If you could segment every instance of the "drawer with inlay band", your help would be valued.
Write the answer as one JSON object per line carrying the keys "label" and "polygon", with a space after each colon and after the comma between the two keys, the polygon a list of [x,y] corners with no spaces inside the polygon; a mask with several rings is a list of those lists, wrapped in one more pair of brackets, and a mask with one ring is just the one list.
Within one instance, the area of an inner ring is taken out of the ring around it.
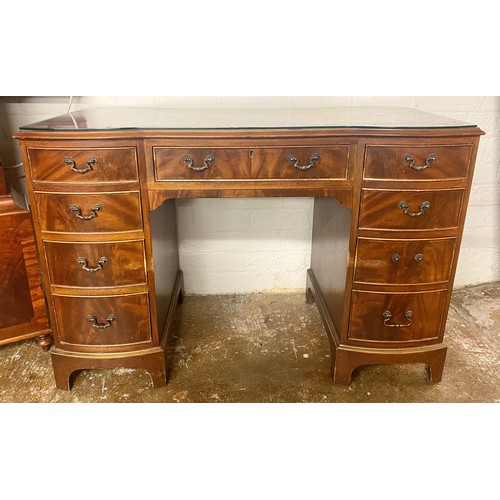
{"label": "drawer with inlay band", "polygon": [[370,284],[398,284],[406,286],[416,284],[428,284],[448,281],[451,273],[451,268],[456,246],[456,237],[425,239],[388,239],[359,237],[357,242],[354,277],[354,282]]}
{"label": "drawer with inlay band", "polygon": [[86,243],[44,241],[43,245],[48,266],[49,276],[51,285],[83,288],[84,287],[119,287],[146,284],[145,248],[143,240],[133,241]]}
{"label": "drawer with inlay band", "polygon": [[153,147],[153,162],[156,181],[183,180],[225,180],[252,179],[256,180],[287,179],[291,180],[308,179],[347,179],[350,144],[305,147],[301,146],[241,148],[187,148]]}
{"label": "drawer with inlay band", "polygon": [[359,223],[359,229],[412,230],[447,229],[458,227],[460,219],[464,194],[464,189],[420,190],[408,190],[402,189],[390,190],[362,189]]}
{"label": "drawer with inlay band", "polygon": [[54,304],[59,335],[57,342],[68,349],[82,351],[125,351],[136,348],[143,348],[152,342],[149,309],[149,299],[147,293],[125,295],[94,297],[86,297],[53,295]]}
{"label": "drawer with inlay band", "polygon": [[138,165],[136,147],[108,148],[96,147],[60,148],[41,148],[29,146],[27,150],[33,181],[38,182],[73,183],[85,184],[108,183],[123,181],[138,181]]}
{"label": "drawer with inlay band", "polygon": [[414,343],[427,340],[439,340],[442,335],[445,317],[444,308],[447,294],[446,290],[431,291],[410,293],[381,293],[369,291],[356,291],[352,292],[351,314],[348,333],[349,340],[391,345],[397,345],[403,343]]}
{"label": "drawer with inlay band", "polygon": [[467,178],[472,158],[473,144],[433,145],[418,145],[414,144],[402,145],[398,144],[392,145],[382,144],[384,145],[367,145],[365,150],[364,171],[363,177],[368,180],[391,180],[422,181],[462,179]]}
{"label": "drawer with inlay band", "polygon": [[49,232],[82,233],[105,232],[118,232],[139,230],[143,229],[140,198],[140,192],[97,193],[36,193],[35,198],[39,213],[41,230]]}

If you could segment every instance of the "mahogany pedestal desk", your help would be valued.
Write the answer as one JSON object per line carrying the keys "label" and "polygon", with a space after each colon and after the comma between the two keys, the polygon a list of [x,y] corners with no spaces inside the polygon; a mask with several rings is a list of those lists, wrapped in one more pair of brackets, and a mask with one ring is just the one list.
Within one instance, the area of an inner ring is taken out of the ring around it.
{"label": "mahogany pedestal desk", "polygon": [[317,303],[331,346],[331,375],[335,384],[348,384],[355,367],[368,364],[425,363],[429,381],[441,381],[446,352],[443,338],[481,129],[476,126],[406,108],[350,108],[233,110],[121,109],[82,110],[23,127],[15,137],[20,140],[55,345],[51,352],[57,387],[70,390],[73,374],[80,369],[124,367],[145,369],[150,373],[155,387],[166,384],[166,346],[172,319],[183,292],[182,272],[179,268],[175,205],[175,198],[314,196],[314,213],[311,266],[307,273],[306,298]]}

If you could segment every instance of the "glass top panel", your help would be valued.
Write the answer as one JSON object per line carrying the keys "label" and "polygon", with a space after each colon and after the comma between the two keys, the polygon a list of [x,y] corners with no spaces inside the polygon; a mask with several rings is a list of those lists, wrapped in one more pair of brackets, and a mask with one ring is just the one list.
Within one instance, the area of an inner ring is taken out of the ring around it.
{"label": "glass top panel", "polygon": [[289,129],[312,128],[368,128],[393,129],[468,127],[475,127],[475,125],[409,108],[391,107],[353,107],[313,108],[219,109],[137,108],[109,108],[80,110],[21,127],[22,130],[85,131],[116,130],[158,130],[237,129]]}

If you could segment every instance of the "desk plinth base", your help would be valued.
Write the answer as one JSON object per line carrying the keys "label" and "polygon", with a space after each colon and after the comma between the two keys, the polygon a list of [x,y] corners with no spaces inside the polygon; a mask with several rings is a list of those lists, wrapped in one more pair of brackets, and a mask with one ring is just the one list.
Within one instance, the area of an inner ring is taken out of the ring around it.
{"label": "desk plinth base", "polygon": [[331,376],[334,384],[341,385],[346,385],[350,383],[353,371],[357,368],[364,365],[422,363],[426,365],[428,383],[436,383],[441,381],[447,351],[447,347],[442,343],[416,347],[402,348],[373,348],[353,346],[341,344],[338,334],[335,328],[318,284],[311,269],[309,269],[307,275],[306,299],[309,303],[315,300],[331,346]]}
{"label": "desk plinth base", "polygon": [[154,387],[160,387],[166,385],[165,355],[163,350],[160,347],[131,353],[124,353],[121,355],[114,354],[110,355],[96,355],[70,352],[54,348],[51,352],[53,369],[57,388],[64,390],[71,390],[76,372],[85,369],[104,369],[121,368],[144,369],[149,373],[152,379]]}

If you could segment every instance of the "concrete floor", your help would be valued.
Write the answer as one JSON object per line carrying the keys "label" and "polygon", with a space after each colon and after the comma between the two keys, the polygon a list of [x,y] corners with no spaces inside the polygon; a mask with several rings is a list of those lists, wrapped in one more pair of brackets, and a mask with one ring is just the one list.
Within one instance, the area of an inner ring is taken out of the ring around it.
{"label": "concrete floor", "polygon": [[0,402],[421,402],[500,402],[500,281],[459,290],[454,292],[445,335],[448,346],[448,353],[442,383],[427,386],[424,365],[366,366],[357,370],[349,387],[333,386],[329,377],[329,345],[316,306],[307,304],[303,294],[266,294],[211,296],[188,296],[178,310],[174,325],[175,349],[169,383],[166,387],[153,389],[149,375],[145,371],[126,369],[81,371],[78,375],[71,392],[55,389],[49,353],[41,351],[32,340],[0,347]]}

